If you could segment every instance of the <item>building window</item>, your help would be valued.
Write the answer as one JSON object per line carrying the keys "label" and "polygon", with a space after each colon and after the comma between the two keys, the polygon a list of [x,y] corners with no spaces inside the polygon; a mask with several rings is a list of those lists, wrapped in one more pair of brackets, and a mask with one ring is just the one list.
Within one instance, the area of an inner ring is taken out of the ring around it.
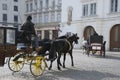
{"label": "building window", "polygon": [[14,15],[14,22],[17,23],[18,23],[18,16],[16,15]]}
{"label": "building window", "polygon": [[53,12],[51,15],[51,22],[54,22],[55,20],[55,14]]}
{"label": "building window", "polygon": [[91,5],[90,3],[90,15],[96,15],[96,3],[92,3]]}
{"label": "building window", "polygon": [[118,12],[119,8],[120,9],[118,5],[120,2],[120,1],[116,0],[111,0],[111,12]]}
{"label": "building window", "polygon": [[18,11],[18,6],[14,6],[14,11]]}
{"label": "building window", "polygon": [[45,14],[44,17],[44,23],[48,22],[48,14]]}
{"label": "building window", "polygon": [[40,1],[40,10],[42,10],[43,6],[43,1]]}
{"label": "building window", "polygon": [[7,14],[3,14],[3,22],[7,22]]}
{"label": "building window", "polygon": [[43,22],[42,15],[43,14],[39,14],[39,23],[42,23]]}
{"label": "building window", "polygon": [[14,0],[14,2],[18,2],[18,0]]}
{"label": "building window", "polygon": [[34,21],[32,22],[37,23],[37,15],[34,15],[34,20],[33,18]]}
{"label": "building window", "polygon": [[39,22],[42,23],[42,16],[40,14],[39,18]]}
{"label": "building window", "polygon": [[26,7],[26,12],[29,12],[29,6],[27,2]]}
{"label": "building window", "polygon": [[86,5],[83,5],[83,16],[88,16],[88,4],[84,4]]}
{"label": "building window", "polygon": [[35,9],[33,10],[37,10],[37,0],[35,3]]}
{"label": "building window", "polygon": [[57,14],[57,21],[60,22],[61,22],[61,14]]}
{"label": "building window", "polygon": [[30,4],[30,12],[32,12],[33,8],[33,4],[31,2]]}
{"label": "building window", "polygon": [[58,5],[61,6],[62,2],[61,0],[58,0]]}
{"label": "building window", "polygon": [[52,8],[55,9],[55,0],[53,0],[52,4]]}
{"label": "building window", "polygon": [[49,5],[49,1],[47,0],[46,1],[46,9],[48,9]]}
{"label": "building window", "polygon": [[2,6],[3,10],[7,10],[7,4],[2,4]]}
{"label": "building window", "polygon": [[96,3],[92,3],[90,4],[84,4],[83,7],[83,16],[91,16],[92,14],[92,16],[96,15]]}

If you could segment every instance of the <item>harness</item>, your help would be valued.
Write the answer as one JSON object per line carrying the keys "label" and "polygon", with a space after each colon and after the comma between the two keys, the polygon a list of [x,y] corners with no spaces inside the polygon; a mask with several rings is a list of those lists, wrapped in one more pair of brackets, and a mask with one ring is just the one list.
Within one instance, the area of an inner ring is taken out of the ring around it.
{"label": "harness", "polygon": [[66,38],[65,40],[68,44],[69,46],[69,50],[68,48],[69,52],[72,48],[70,43]]}

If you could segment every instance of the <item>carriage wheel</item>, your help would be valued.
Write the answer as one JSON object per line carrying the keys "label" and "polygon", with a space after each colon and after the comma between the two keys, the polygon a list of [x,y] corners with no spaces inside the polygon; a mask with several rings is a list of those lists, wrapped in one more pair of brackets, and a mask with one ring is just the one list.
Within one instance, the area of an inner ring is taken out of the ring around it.
{"label": "carriage wheel", "polygon": [[44,57],[40,56],[38,56],[34,57],[31,61],[30,66],[30,70],[31,74],[35,76],[39,76],[42,75],[45,70],[46,66],[47,66],[45,61]]}
{"label": "carriage wheel", "polygon": [[18,54],[14,56],[9,58],[8,65],[9,69],[14,72],[18,72],[19,71],[23,68],[25,60],[24,60],[23,56],[22,56],[15,61],[12,60],[18,55],[20,54]]}

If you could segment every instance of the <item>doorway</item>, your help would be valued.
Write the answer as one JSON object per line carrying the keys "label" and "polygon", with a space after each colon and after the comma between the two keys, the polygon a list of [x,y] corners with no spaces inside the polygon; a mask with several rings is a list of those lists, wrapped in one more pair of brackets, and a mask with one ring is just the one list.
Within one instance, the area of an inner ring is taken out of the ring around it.
{"label": "doorway", "polygon": [[118,25],[113,26],[110,32],[110,51],[120,51],[120,24],[116,24]]}

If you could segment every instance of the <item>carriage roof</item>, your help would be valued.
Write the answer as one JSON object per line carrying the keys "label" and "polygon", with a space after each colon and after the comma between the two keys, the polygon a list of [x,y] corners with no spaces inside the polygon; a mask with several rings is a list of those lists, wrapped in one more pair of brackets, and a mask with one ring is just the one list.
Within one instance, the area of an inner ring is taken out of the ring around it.
{"label": "carriage roof", "polygon": [[90,36],[90,37],[89,41],[90,39],[90,43],[98,43],[102,44],[103,42],[103,36],[101,35],[96,36],[98,35],[94,35]]}

